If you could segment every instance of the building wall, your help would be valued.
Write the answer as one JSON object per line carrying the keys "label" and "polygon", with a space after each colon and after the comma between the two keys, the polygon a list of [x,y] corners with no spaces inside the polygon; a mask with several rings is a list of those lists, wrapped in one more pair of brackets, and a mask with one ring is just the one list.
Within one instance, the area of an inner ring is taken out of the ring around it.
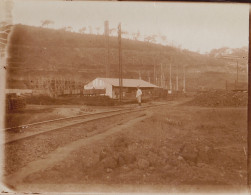
{"label": "building wall", "polygon": [[114,98],[113,94],[112,85],[111,85],[108,83],[106,83],[102,80],[96,78],[96,79],[92,81],[86,85],[85,84],[84,89],[106,89],[106,94],[104,95],[111,97],[109,98]]}
{"label": "building wall", "polygon": [[110,97],[110,98],[114,98],[113,93],[113,89],[112,85],[108,84],[107,83],[105,87],[106,89],[106,95]]}
{"label": "building wall", "polygon": [[[115,87],[108,83],[107,83],[100,79],[97,78],[95,79],[86,85],[85,84],[84,89],[105,89],[106,91],[105,95],[110,97],[111,98],[118,98],[119,96],[119,87]],[[127,97],[135,98],[136,94],[137,87],[123,87],[123,97]],[[143,87],[145,88],[141,88],[144,97],[149,96],[153,93],[154,88],[150,87]]]}
{"label": "building wall", "polygon": [[86,85],[85,84],[84,89],[104,89],[104,84],[102,82],[101,83],[99,79],[96,79],[90,82]]}

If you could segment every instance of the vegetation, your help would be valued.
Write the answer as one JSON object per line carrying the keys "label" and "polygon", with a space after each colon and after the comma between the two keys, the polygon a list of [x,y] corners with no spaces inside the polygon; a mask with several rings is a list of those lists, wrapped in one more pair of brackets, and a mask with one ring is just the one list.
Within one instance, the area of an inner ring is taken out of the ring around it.
{"label": "vegetation", "polygon": [[[84,27],[79,31],[81,33],[70,32],[69,27],[58,30],[54,30],[47,28],[26,26],[24,25],[15,25],[10,39],[8,65],[8,86],[12,85],[9,81],[13,80],[25,82],[25,80],[31,80],[36,78],[47,77],[53,78],[57,77],[72,78],[86,82],[98,77],[105,77],[107,58],[106,38],[97,31],[97,35],[91,34],[83,34],[87,31],[92,32],[90,25],[88,28]],[[173,84],[177,74],[179,75],[179,79],[182,79],[184,71],[186,71],[187,84],[187,88],[196,89],[201,87],[199,80],[203,81],[203,86],[207,87],[224,88],[226,80],[235,80],[236,62],[229,60],[224,60],[218,57],[225,53],[220,50],[213,50],[211,53],[202,55],[198,53],[169,46],[158,45],[154,43],[154,37],[149,37],[144,42],[136,40],[140,33],[134,35],[134,40],[122,39],[122,45],[123,53],[122,57],[124,76],[126,78],[139,78],[139,71],[142,79],[153,82],[154,74],[154,66],[155,68],[155,74],[159,79],[162,71],[168,84],[170,72],[170,64],[172,67],[172,76]],[[111,77],[118,77],[118,42],[117,37],[111,36],[109,41],[110,51],[109,59],[110,61],[110,73]],[[242,58],[239,63],[239,70],[240,74],[245,75],[239,77],[246,79],[247,71],[247,59]],[[244,48],[234,50],[232,55],[247,56],[247,50]],[[51,24],[51,21],[42,21],[45,26]],[[162,36],[164,41],[166,36]],[[180,81],[180,85],[182,85],[182,80]]]}

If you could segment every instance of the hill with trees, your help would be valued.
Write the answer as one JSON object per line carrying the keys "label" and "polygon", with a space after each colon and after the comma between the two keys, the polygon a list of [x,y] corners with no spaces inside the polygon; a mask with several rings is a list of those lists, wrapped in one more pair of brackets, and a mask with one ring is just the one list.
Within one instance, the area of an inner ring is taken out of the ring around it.
{"label": "hill with trees", "polygon": [[[9,40],[8,47],[7,71],[8,75],[7,80],[7,88],[30,88],[29,82],[36,79],[51,78],[58,78],[73,79],[85,83],[97,77],[106,77],[107,49],[105,35],[91,34],[85,34],[85,28],[78,33],[67,31],[67,28],[56,30],[47,28],[27,26],[21,24],[13,26],[11,36]],[[151,42],[151,39],[143,41],[134,40],[122,38],[122,56],[123,72],[124,78],[141,78],[152,83],[160,85],[161,78],[165,81],[165,85],[169,87],[170,73],[170,65],[172,70],[172,81],[175,85],[177,74],[179,81],[179,88],[182,88],[182,80],[185,72],[187,90],[194,90],[202,88],[224,88],[226,81],[234,82],[236,75],[236,60],[225,59],[222,57],[226,54],[240,57],[238,62],[239,68],[240,80],[247,81],[247,58],[243,57],[247,55],[247,48],[234,49],[224,48],[221,50],[213,50],[208,54],[201,54],[170,46],[165,46]],[[118,77],[118,38],[110,35],[109,40],[110,53],[109,51],[110,77]]]}

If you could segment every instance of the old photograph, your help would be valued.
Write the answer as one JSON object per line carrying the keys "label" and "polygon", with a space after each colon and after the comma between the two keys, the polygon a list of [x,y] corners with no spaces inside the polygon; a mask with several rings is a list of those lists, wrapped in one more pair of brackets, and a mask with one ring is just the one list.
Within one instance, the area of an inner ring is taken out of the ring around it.
{"label": "old photograph", "polygon": [[0,44],[2,83],[1,95],[3,104],[1,119],[2,171],[2,192],[35,193],[62,192],[139,193],[243,192],[247,192],[247,125],[248,77],[249,4],[227,3],[145,2],[83,1],[57,1],[5,0],[0,3],[4,11],[0,16]]}

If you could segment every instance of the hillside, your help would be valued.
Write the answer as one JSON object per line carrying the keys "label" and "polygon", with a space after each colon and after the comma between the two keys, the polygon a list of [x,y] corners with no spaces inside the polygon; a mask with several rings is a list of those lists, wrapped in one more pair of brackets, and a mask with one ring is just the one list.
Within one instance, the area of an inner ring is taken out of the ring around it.
{"label": "hillside", "polygon": [[[58,78],[73,79],[85,83],[97,77],[105,77],[106,64],[107,58],[107,51],[105,41],[105,37],[101,35],[83,34],[58,30],[20,25],[15,25],[10,38],[9,47],[9,53],[7,70],[8,74],[7,85],[8,88],[30,88],[29,81],[32,80],[46,78]],[[170,64],[172,65],[172,75],[173,83],[175,83],[176,74],[178,74],[180,79],[179,86],[181,89],[182,85],[183,67],[185,67],[186,73],[186,84],[187,88],[192,90],[202,88],[224,88],[226,80],[233,82],[236,77],[236,63],[233,61],[218,59],[217,56],[211,53],[208,55],[202,55],[197,53],[168,46],[164,46],[151,43],[138,41],[134,40],[122,39],[122,53],[123,73],[125,78],[138,78],[140,73],[142,79],[153,82],[154,80],[154,65],[156,76],[159,80],[162,71],[167,83],[165,84],[169,86]],[[110,61],[110,77],[118,77],[118,42],[117,37],[110,37],[110,53],[109,57]],[[243,81],[247,81],[247,72],[246,63],[247,59],[242,59],[239,63],[239,78]],[[244,55],[242,53],[237,55]]]}

